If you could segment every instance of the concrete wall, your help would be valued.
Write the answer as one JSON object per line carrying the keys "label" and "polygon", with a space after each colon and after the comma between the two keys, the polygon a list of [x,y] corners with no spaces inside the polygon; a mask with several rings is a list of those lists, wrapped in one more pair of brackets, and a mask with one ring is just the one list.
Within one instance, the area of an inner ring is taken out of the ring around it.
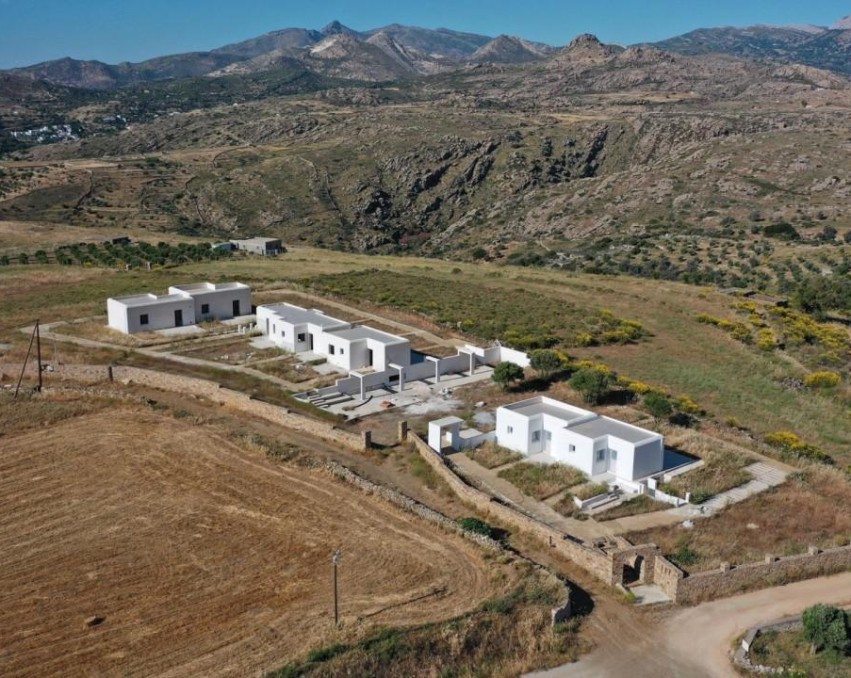
{"label": "concrete wall", "polygon": [[634,460],[632,470],[631,480],[642,478],[660,472],[664,466],[664,444],[662,438],[653,440],[634,446]]}

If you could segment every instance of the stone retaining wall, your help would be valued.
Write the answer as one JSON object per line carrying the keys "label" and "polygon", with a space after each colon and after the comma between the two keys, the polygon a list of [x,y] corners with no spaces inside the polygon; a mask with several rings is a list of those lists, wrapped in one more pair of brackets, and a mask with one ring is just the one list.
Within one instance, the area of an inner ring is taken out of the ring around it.
{"label": "stone retaining wall", "polygon": [[696,604],[707,600],[734,595],[746,590],[776,586],[795,581],[851,570],[851,545],[822,551],[812,547],[807,554],[778,558],[768,555],[763,562],[732,566],[725,563],[716,571],[697,573],[680,579],[676,586],[675,595],[671,598],[676,602],[682,604]]}
{"label": "stone retaining wall", "polygon": [[529,533],[558,551],[562,555],[607,583],[611,583],[611,566],[610,555],[601,549],[588,546],[563,533],[496,501],[491,497],[461,480],[446,464],[443,458],[435,452],[415,432],[409,432],[408,437],[414,444],[415,448],[420,455],[440,476],[463,502],[472,506],[486,515],[523,532]]}
{"label": "stone retaining wall", "polygon": [[[396,491],[372,482],[358,475],[346,467],[334,462],[327,462],[324,467],[338,478],[356,487],[369,494],[375,495],[423,519],[438,525],[444,529],[456,533],[486,549],[494,551],[505,551],[503,545],[487,536],[464,530],[457,522],[438,512]],[[564,601],[557,607],[551,609],[551,622],[553,626],[566,621],[572,616],[572,589],[543,567],[531,561],[527,561],[540,570],[546,572],[564,587]]]}
{"label": "stone retaining wall", "polygon": [[[364,441],[360,435],[339,429],[331,424],[315,420],[301,414],[291,412],[285,408],[254,399],[244,393],[225,388],[211,381],[153,370],[124,366],[112,366],[112,376],[115,381],[130,384],[136,383],[158,389],[207,399],[246,413],[254,415],[288,428],[357,450],[363,450]],[[45,373],[45,385],[67,380],[87,384],[108,382],[110,366],[72,365],[61,365],[57,371]],[[36,368],[26,372],[30,377],[37,374]],[[14,366],[3,366],[6,372]],[[17,365],[18,372],[21,366]]]}

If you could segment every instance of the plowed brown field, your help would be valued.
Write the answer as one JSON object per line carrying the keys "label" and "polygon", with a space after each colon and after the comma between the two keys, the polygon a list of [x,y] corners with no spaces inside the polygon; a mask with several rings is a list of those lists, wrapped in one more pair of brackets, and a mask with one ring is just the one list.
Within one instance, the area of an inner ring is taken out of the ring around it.
{"label": "plowed brown field", "polygon": [[[340,581],[344,634],[354,634],[365,624],[399,625],[444,619],[466,611],[496,593],[481,554],[470,544],[316,471],[278,464],[238,447],[207,429],[146,410],[121,408],[65,421],[44,430],[0,439],[0,676],[86,675],[245,676],[272,669],[312,647],[333,642],[330,553],[339,546],[343,552]],[[93,615],[105,618],[102,624],[89,628],[84,622]]]}

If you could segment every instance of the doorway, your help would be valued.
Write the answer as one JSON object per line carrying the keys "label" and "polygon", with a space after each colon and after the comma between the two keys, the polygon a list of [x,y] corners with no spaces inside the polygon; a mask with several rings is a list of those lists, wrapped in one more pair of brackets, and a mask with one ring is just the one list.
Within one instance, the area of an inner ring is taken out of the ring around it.
{"label": "doorway", "polygon": [[240,304],[239,300],[233,300],[232,305],[233,316],[236,317],[240,315]]}
{"label": "doorway", "polygon": [[312,352],[314,349],[314,336],[312,333],[308,333],[308,350]]}
{"label": "doorway", "polygon": [[552,432],[545,429],[544,434],[544,453],[551,453],[552,443]]}
{"label": "doorway", "polygon": [[617,450],[610,449],[608,452],[608,471],[616,474],[616,471],[618,454]]}
{"label": "doorway", "polygon": [[174,311],[174,327],[183,327],[183,313],[181,309],[179,309]]}
{"label": "doorway", "polygon": [[371,349],[367,349],[366,366],[367,367],[372,367],[373,365],[373,350]]}

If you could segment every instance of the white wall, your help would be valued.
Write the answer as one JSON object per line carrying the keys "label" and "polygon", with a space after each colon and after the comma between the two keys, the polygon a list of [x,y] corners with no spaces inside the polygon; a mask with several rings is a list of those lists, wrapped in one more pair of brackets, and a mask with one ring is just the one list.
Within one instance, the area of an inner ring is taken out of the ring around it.
{"label": "white wall", "polygon": [[[400,342],[400,343],[384,345],[384,359],[387,365],[392,363],[406,367],[410,365],[410,356],[411,350],[409,341]],[[370,343],[379,343],[372,340],[369,340]]]}
{"label": "white wall", "polygon": [[[554,455],[557,459],[577,468],[590,476],[594,470],[594,445],[593,440],[575,433],[567,428],[563,428],[554,436],[553,443]],[[569,451],[572,444],[575,448],[573,452]]]}
{"label": "white wall", "polygon": [[[230,319],[234,317],[233,308],[233,301],[239,301],[239,315],[247,315],[251,313],[251,289],[244,289],[234,289],[215,291],[194,295],[196,318],[200,320],[215,320]],[[210,307],[206,314],[201,313],[204,304]]]}
{"label": "white wall", "polygon": [[663,440],[659,438],[641,444],[635,447],[635,459],[632,480],[640,478],[663,471],[664,463],[664,445]]}
{"label": "white wall", "polygon": [[526,455],[530,454],[529,447],[530,431],[529,418],[524,415],[505,408],[499,407],[496,413],[496,431],[497,441],[499,445]]}
{"label": "white wall", "polygon": [[[195,324],[194,301],[189,298],[165,301],[151,300],[150,304],[137,305],[128,307],[116,300],[109,299],[107,303],[108,308],[109,326],[129,334],[140,332],[167,329],[175,327],[174,314],[175,310],[182,310],[183,320],[183,326]],[[148,316],[148,322],[145,326],[141,324],[141,318],[144,314]]]}
{"label": "white wall", "polygon": [[126,306],[114,299],[107,299],[108,322],[108,326],[124,333],[129,333],[127,310]]}

